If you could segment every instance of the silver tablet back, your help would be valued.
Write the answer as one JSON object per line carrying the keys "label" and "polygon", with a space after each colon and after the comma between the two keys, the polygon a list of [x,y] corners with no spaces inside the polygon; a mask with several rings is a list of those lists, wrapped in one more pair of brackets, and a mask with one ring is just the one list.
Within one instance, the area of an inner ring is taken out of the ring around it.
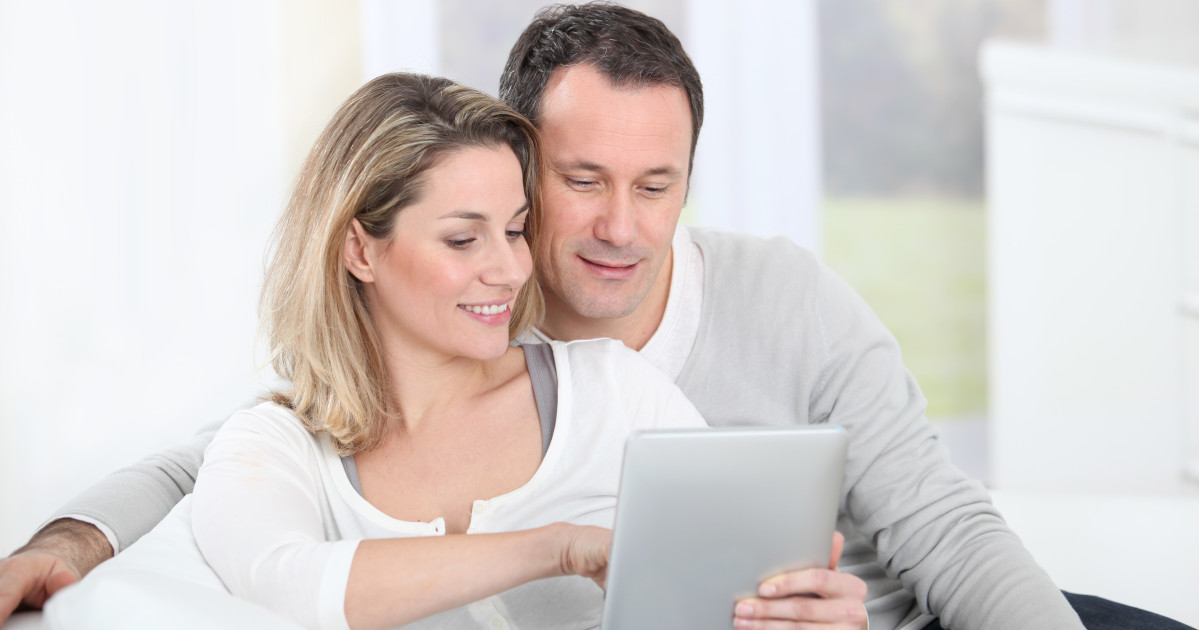
{"label": "silver tablet back", "polygon": [[753,427],[639,432],[628,438],[616,513],[602,628],[608,630],[683,628],[694,630],[730,628],[735,600],[755,594],[759,581],[787,570],[827,566],[843,478],[848,437],[840,427]]}

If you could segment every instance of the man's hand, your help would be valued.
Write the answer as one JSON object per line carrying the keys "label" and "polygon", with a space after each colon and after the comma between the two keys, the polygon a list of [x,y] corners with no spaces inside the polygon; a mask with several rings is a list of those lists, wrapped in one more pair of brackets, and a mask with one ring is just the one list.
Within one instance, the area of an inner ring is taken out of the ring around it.
{"label": "man's hand", "polygon": [[735,607],[734,624],[735,628],[769,630],[818,627],[860,630],[869,626],[865,609],[866,584],[854,575],[840,573],[836,570],[844,545],[844,536],[835,531],[828,569],[811,569],[792,572],[769,578],[759,585],[759,597],[740,600]]}
{"label": "man's hand", "polygon": [[49,524],[35,535],[30,542],[7,558],[0,561],[0,625],[20,606],[39,608],[57,591],[76,582],[102,561],[113,556],[113,551],[105,536],[95,526],[71,519],[60,519]]}

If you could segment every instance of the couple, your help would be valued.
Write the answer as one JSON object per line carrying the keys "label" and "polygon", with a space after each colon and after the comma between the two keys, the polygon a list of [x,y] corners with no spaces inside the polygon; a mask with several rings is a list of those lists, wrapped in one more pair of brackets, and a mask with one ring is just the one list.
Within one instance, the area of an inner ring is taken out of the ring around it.
{"label": "couple", "polygon": [[[310,151],[276,231],[259,310],[274,369],[288,384],[226,421],[206,450],[191,499],[190,518],[195,545],[229,591],[311,628],[475,627],[481,602],[514,627],[589,628],[599,624],[623,447],[632,429],[705,427],[702,416],[669,379],[635,351],[612,339],[510,343],[542,320],[543,296],[533,277],[534,262],[560,243],[541,229],[544,165],[539,133],[527,119],[492,97],[440,78],[388,73],[365,84],[337,111]],[[666,214],[685,191],[690,132],[673,132],[654,163],[666,166],[626,191],[594,191],[571,176],[569,190],[584,197],[630,196]],[[586,243],[582,263],[599,284],[653,278],[628,226],[611,222],[626,234]],[[822,569],[807,571],[844,592],[810,603],[815,615],[846,627],[865,627],[865,583],[853,576]],[[729,623],[744,628],[770,612],[765,602],[750,598]],[[657,87],[676,113],[689,109],[681,93]],[[593,90],[608,80],[588,67],[584,76]]]}
{"label": "couple", "polygon": [[[394,75],[375,80],[352,97],[315,147],[284,218],[263,304],[278,371],[291,382],[272,402],[235,415],[209,447],[194,497],[194,535],[229,587],[318,623],[381,628],[441,612],[475,614],[455,607],[501,592],[512,600],[488,600],[518,625],[594,623],[603,576],[610,508],[620,441],[631,427],[745,423],[840,424],[851,440],[837,529],[847,535],[839,571],[817,569],[780,576],[736,608],[735,627],[864,627],[862,597],[873,628],[1079,628],[1105,614],[1167,628],[1171,622],[1118,604],[1060,593],[1003,522],[981,485],[958,472],[923,416],[924,399],[901,363],[898,347],[860,298],[805,251],[788,242],[677,227],[704,108],[699,77],[678,41],[658,20],[614,5],[555,7],[539,14],[515,44],[501,80],[500,96],[538,128],[543,149],[522,119],[480,94],[434,79]],[[107,480],[79,499],[0,568],[0,615],[23,598],[33,606],[151,528],[170,507],[115,513],[112,497],[153,494],[180,499],[211,436],[173,454],[171,466]],[[508,339],[538,317],[538,289],[544,292],[545,315],[517,348]],[[281,573],[318,589],[284,589]],[[649,370],[626,345],[666,374]]]}

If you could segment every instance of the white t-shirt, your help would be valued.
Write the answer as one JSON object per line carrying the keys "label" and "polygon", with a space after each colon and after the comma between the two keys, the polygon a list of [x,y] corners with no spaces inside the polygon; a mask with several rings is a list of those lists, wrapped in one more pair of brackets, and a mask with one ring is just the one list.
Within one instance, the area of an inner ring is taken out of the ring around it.
{"label": "white t-shirt", "polygon": [[641,350],[641,354],[665,373],[673,381],[679,377],[690,355],[698,334],[704,291],[704,261],[701,250],[693,241],[686,226],[679,224],[672,242],[672,271],[667,303],[659,326]]}
{"label": "white t-shirt", "polygon": [[[692,239],[687,226],[679,224],[672,241],[672,270],[666,306],[660,323],[652,336],[640,350],[640,354],[665,373],[671,381],[677,381],[690,356],[699,331],[704,293],[704,260],[701,249]],[[544,343],[550,341],[550,337],[538,329],[532,329],[520,337],[523,343]]]}
{"label": "white t-shirt", "polygon": [[[354,490],[327,435],[310,435],[289,410],[270,403],[235,414],[222,428],[208,450],[196,484],[192,520],[195,538],[205,558],[230,590],[311,627],[346,628],[344,601],[350,566],[358,542],[363,539],[444,535],[444,523],[440,518],[428,523],[403,522],[378,511]],[[666,376],[633,351],[610,339],[552,343],[558,378],[558,413],[553,438],[539,469],[525,485],[505,495],[474,502],[468,533],[511,532],[560,521],[612,527],[625,438],[636,429],[706,426],[697,411]],[[572,576],[535,581],[463,607],[421,620],[409,627],[552,628],[597,627],[602,609],[602,591],[589,580]]]}

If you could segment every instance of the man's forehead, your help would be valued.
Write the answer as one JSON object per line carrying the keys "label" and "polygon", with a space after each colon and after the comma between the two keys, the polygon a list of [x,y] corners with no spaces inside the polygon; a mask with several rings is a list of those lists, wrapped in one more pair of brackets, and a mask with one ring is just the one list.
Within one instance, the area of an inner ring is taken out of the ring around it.
{"label": "man's forehead", "polygon": [[690,105],[685,92],[681,87],[663,83],[638,83],[627,81],[619,84],[589,63],[558,68],[550,77],[543,92],[539,118],[544,122],[548,118],[612,117],[621,116],[630,124],[675,125],[690,134]]}
{"label": "man's forehead", "polygon": [[[689,104],[683,89],[663,84],[638,86],[614,84],[609,78],[590,66],[572,66],[558,69],[547,84],[543,97],[539,126],[551,153],[585,153],[606,148],[616,150],[670,154],[683,162],[680,166],[685,168],[690,149],[691,125]],[[575,159],[583,160],[586,156],[578,155]],[[669,166],[661,163],[658,168]]]}

